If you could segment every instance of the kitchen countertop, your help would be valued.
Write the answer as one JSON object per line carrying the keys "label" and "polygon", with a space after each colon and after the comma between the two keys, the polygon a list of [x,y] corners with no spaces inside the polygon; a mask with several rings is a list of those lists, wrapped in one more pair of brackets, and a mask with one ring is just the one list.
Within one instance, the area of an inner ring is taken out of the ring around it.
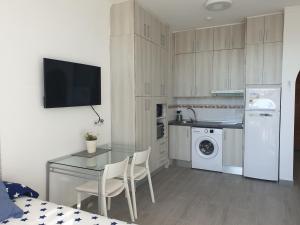
{"label": "kitchen countertop", "polygon": [[194,122],[188,121],[178,121],[174,120],[169,122],[169,125],[186,126],[194,127],[207,128],[214,128],[221,129],[225,128],[238,129],[243,129],[244,126],[242,122],[221,121],[192,121]]}

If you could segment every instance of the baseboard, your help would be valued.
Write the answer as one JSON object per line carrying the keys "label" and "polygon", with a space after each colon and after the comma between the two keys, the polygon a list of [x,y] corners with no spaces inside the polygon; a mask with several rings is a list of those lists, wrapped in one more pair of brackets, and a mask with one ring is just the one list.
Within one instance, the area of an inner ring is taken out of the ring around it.
{"label": "baseboard", "polygon": [[243,175],[243,169],[242,167],[230,166],[223,166],[223,173],[231,174],[236,175]]}
{"label": "baseboard", "polygon": [[176,166],[181,167],[188,168],[192,168],[192,163],[188,161],[177,160],[173,160],[173,162]]}
{"label": "baseboard", "polygon": [[282,180],[280,180],[279,183],[280,185],[287,186],[293,186],[294,185],[294,181]]}

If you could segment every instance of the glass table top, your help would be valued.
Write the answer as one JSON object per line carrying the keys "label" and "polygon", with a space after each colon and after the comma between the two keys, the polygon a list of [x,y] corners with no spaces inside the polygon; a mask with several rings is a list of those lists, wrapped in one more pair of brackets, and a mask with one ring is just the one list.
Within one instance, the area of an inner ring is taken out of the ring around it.
{"label": "glass table top", "polygon": [[72,167],[77,168],[96,171],[100,171],[104,170],[105,165],[115,163],[122,161],[127,157],[131,158],[133,155],[137,150],[136,148],[118,145],[104,145],[97,148],[98,155],[92,157],[88,157],[76,156],[72,154],[48,161],[50,165],[50,167],[53,165]]}

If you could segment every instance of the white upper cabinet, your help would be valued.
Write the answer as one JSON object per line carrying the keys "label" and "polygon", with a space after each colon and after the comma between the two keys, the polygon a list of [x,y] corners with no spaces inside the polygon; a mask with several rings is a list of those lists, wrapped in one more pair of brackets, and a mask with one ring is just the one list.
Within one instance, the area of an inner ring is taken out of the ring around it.
{"label": "white upper cabinet", "polygon": [[196,87],[196,96],[201,97],[206,97],[211,95],[211,84],[213,72],[213,51],[205,51],[207,52],[202,52],[196,53],[196,75],[195,79]]}
{"label": "white upper cabinet", "polygon": [[161,43],[161,23],[156,17],[152,17],[152,21],[150,29],[151,37],[153,38],[151,38],[154,43],[158,45],[162,44]]}
{"label": "white upper cabinet", "polygon": [[262,84],[262,80],[264,55],[264,47],[261,43],[260,45],[248,45],[246,51],[246,84]]}
{"label": "white upper cabinet", "polygon": [[145,21],[145,10],[137,4],[135,2],[135,8],[134,15],[135,19],[134,23],[135,25],[135,33],[143,37],[146,37],[147,35],[147,29]]}
{"label": "white upper cabinet", "polygon": [[233,49],[231,52],[230,72],[230,79],[229,88],[232,90],[240,90],[245,88],[245,58],[244,49]]}
{"label": "white upper cabinet", "polygon": [[264,41],[265,43],[278,42],[282,42],[283,40],[283,14],[277,14],[273,15],[265,16],[265,32]]}
{"label": "white upper cabinet", "polygon": [[151,68],[152,74],[152,96],[161,96],[161,87],[162,89],[161,82],[162,84],[161,77],[161,70],[160,65],[161,61],[160,56],[161,56],[160,52],[160,48],[158,45],[152,44],[151,43],[152,53],[152,70]]}
{"label": "white upper cabinet", "polygon": [[264,41],[264,17],[255,17],[253,18],[248,18],[247,21],[246,42],[248,44],[262,44]]}
{"label": "white upper cabinet", "polygon": [[229,89],[229,69],[230,63],[231,51],[229,50],[222,50],[220,51],[215,51],[214,53],[213,66],[213,73],[212,86],[212,90],[225,90]]}
{"label": "white upper cabinet", "polygon": [[168,92],[167,87],[167,82],[169,71],[169,58],[167,50],[163,49],[161,49],[160,52],[160,66],[161,84],[161,95],[159,96],[167,96]]}
{"label": "white upper cabinet", "polygon": [[284,22],[283,14],[279,13],[281,14],[276,14],[265,16],[256,17],[250,18],[247,19],[247,34],[246,43],[249,44],[258,44],[267,43],[278,42],[282,42],[283,38],[283,20]]}
{"label": "white upper cabinet", "polygon": [[168,42],[169,36],[169,26],[165,25],[166,24],[161,23],[161,29],[160,44],[162,48],[168,49],[169,41]]}
{"label": "white upper cabinet", "polygon": [[180,54],[175,56],[175,71],[174,84],[173,91],[174,91],[173,95],[176,97],[190,97],[194,96],[195,80],[195,54]]}
{"label": "white upper cabinet", "polygon": [[195,52],[195,32],[193,29],[192,31],[188,31],[180,32],[175,33],[175,54],[191,53]]}
{"label": "white upper cabinet", "polygon": [[212,28],[206,28],[208,29],[204,29],[196,30],[196,52],[207,51],[213,50],[214,44],[213,45],[214,29]]}
{"label": "white upper cabinet", "polygon": [[218,50],[231,49],[232,47],[232,26],[221,26],[223,27],[218,27],[214,28],[214,50]]}
{"label": "white upper cabinet", "polygon": [[281,84],[282,72],[282,44],[281,42],[278,42],[274,43],[268,43],[264,45],[264,60],[263,79],[263,84]]}
{"label": "white upper cabinet", "polygon": [[119,4],[116,4],[112,5],[111,10],[110,16],[111,18],[111,36],[118,36],[126,34],[132,34],[134,31],[134,7],[131,1],[127,1]]}
{"label": "white upper cabinet", "polygon": [[232,25],[232,48],[234,49],[245,48],[245,23],[241,23],[243,24],[238,24]]}

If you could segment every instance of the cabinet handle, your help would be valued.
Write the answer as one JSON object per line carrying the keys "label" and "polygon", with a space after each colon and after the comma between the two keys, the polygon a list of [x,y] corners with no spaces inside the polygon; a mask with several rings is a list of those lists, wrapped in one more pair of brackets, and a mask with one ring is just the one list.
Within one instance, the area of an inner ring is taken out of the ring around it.
{"label": "cabinet handle", "polygon": [[261,30],[259,34],[259,41],[262,42],[263,42],[263,31]]}
{"label": "cabinet handle", "polygon": [[144,25],[144,37],[148,36],[147,35],[147,28],[145,23]]}
{"label": "cabinet handle", "polygon": [[149,24],[147,28],[148,30],[148,36],[150,39],[150,26]]}

